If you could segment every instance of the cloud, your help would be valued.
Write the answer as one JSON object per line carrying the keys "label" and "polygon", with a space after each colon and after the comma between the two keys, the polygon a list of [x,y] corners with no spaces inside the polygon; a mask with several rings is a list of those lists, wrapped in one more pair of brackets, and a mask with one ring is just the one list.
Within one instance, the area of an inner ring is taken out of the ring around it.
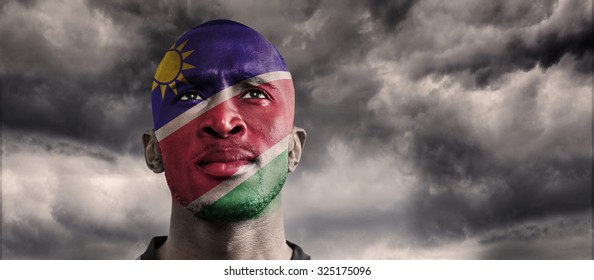
{"label": "cloud", "polygon": [[[451,84],[449,79],[441,79],[436,82],[428,79],[416,84],[388,75],[385,79],[385,88],[368,104],[377,113],[376,126],[392,130],[393,144],[385,144],[397,153],[413,162],[429,194],[435,194],[428,197],[443,205],[429,205],[425,211],[436,209],[450,209],[443,214],[458,213],[469,224],[477,228],[511,219],[521,219],[554,211],[570,211],[590,208],[589,188],[591,177],[589,160],[590,118],[590,79],[576,78],[561,67],[554,67],[544,72],[538,69],[527,72],[517,72],[504,77],[509,81],[496,90],[466,92],[460,84]],[[574,97],[569,100],[558,94],[563,91],[572,93]],[[493,208],[477,211],[472,205],[488,206]],[[559,199],[560,191],[564,199]]]}
{"label": "cloud", "polygon": [[399,23],[406,19],[411,8],[414,6],[417,1],[406,0],[396,1],[389,1],[378,0],[370,2],[370,10],[372,17],[376,19],[386,28],[391,31],[392,31],[397,27]]}
{"label": "cloud", "polygon": [[[424,2],[413,9],[409,20],[403,23],[401,32],[383,42],[376,52],[383,60],[398,60],[411,78],[417,79],[430,75],[455,75],[470,89],[496,86],[499,79],[502,75],[519,70],[526,71],[538,66],[546,69],[558,63],[564,55],[572,55],[578,58],[585,56],[591,57],[592,32],[591,3],[573,1],[553,2],[541,2],[535,5],[510,1],[494,3],[442,3]],[[566,24],[566,18],[572,18],[572,24]]]}
{"label": "cloud", "polygon": [[118,155],[96,146],[86,145],[67,139],[24,136],[4,131],[4,145],[2,186],[3,212],[3,258],[11,259],[133,259],[142,253],[151,236],[158,233],[165,235],[169,213],[169,194],[163,179],[157,175],[146,174],[143,158],[127,155]]}
{"label": "cloud", "polygon": [[[381,255],[387,258],[416,258],[431,255],[448,258],[568,258],[573,249],[576,258],[586,258],[591,252],[577,249],[589,240],[587,233],[564,232],[555,237],[556,246],[563,247],[562,253],[540,248],[547,236],[524,246],[518,256],[504,247],[519,240],[482,244],[479,239],[508,224],[521,226],[554,215],[572,216],[576,213],[591,213],[590,122],[591,79],[573,75],[568,69],[575,60],[567,56],[559,64],[544,71],[536,69],[526,72],[520,71],[507,75],[497,90],[465,91],[463,86],[448,79],[425,79],[415,82],[394,74],[399,69],[386,69],[386,76],[378,78],[384,83],[379,93],[366,104],[375,115],[353,122],[347,130],[337,134],[327,143],[328,153],[325,157],[314,156],[320,168],[302,171],[289,181],[285,201],[294,209],[305,209],[302,214],[289,214],[290,230],[299,241],[314,243],[321,258],[337,258],[333,253],[356,259],[370,246],[382,247],[387,243],[394,244]],[[441,250],[462,243],[469,248],[467,254],[449,254]],[[364,128],[382,128],[383,137],[372,133],[360,133]],[[582,216],[582,230],[592,220]],[[559,92],[571,92],[574,98],[567,98]],[[306,144],[304,158],[311,155]],[[336,249],[336,242],[349,248]],[[351,130],[362,134],[358,137]],[[404,250],[407,254],[395,253]]]}
{"label": "cloud", "polygon": [[[131,149],[132,140],[126,136],[132,122],[140,125],[132,127],[141,131],[140,124],[146,128],[150,127],[150,103],[137,95],[141,87],[137,75],[144,72],[127,66],[135,61],[142,40],[139,34],[125,30],[104,13],[90,8],[83,2],[50,3],[40,2],[27,7],[15,2],[9,2],[2,11],[3,15],[0,21],[0,32],[5,39],[0,45],[3,54],[0,69],[3,97],[4,126],[60,136],[68,136],[122,150]],[[138,135],[133,142],[138,143]]]}
{"label": "cloud", "polygon": [[[106,15],[89,9],[83,2],[72,2],[67,5],[59,5],[47,2],[39,2],[31,7],[26,7],[14,2],[8,2],[3,9],[3,15],[0,25],[1,31],[5,39],[2,43],[2,49],[6,51],[2,61],[4,66],[1,73],[5,75],[26,73],[28,77],[43,75],[57,76],[62,75],[80,77],[96,75],[111,68],[116,60],[120,58],[121,52],[126,50],[129,46],[127,39]],[[20,26],[17,30],[14,26]]]}
{"label": "cloud", "polygon": [[[505,207],[514,208],[514,194],[509,192],[497,198],[497,186],[484,182],[482,186],[469,184],[463,189],[445,190],[436,185],[428,186],[414,167],[404,159],[396,159],[391,155],[378,155],[361,159],[339,140],[331,143],[332,152],[324,168],[315,172],[303,172],[291,175],[283,194],[283,211],[286,218],[287,238],[301,245],[317,259],[579,259],[591,258],[590,244],[591,210],[586,207],[576,211],[564,211],[554,210],[555,214],[537,217],[508,219],[502,214],[496,212]],[[494,205],[498,199],[507,206]]]}

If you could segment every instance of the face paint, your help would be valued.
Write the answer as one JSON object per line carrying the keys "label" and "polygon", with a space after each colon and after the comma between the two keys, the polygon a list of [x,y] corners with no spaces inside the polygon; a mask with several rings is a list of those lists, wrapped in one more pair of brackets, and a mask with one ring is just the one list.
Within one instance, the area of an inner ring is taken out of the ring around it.
{"label": "face paint", "polygon": [[278,194],[285,182],[288,165],[287,152],[289,135],[293,126],[294,104],[294,91],[291,77],[282,58],[276,49],[258,33],[247,27],[231,21],[213,21],[199,26],[185,34],[167,51],[158,68],[153,81],[152,94],[155,131],[162,152],[166,179],[174,200],[202,219],[218,222],[231,222],[253,218],[260,214]]}

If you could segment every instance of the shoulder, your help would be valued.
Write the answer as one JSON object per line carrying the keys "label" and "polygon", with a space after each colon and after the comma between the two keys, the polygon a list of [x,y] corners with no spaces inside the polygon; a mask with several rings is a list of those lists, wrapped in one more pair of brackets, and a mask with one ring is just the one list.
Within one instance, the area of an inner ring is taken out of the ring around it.
{"label": "shoulder", "polygon": [[311,256],[305,253],[301,247],[287,240],[286,242],[289,247],[293,250],[293,254],[292,255],[291,260],[311,260]]}
{"label": "shoulder", "polygon": [[158,236],[152,238],[145,252],[138,257],[137,260],[157,260],[156,254],[156,250],[161,246],[164,244],[167,239],[167,236]]}

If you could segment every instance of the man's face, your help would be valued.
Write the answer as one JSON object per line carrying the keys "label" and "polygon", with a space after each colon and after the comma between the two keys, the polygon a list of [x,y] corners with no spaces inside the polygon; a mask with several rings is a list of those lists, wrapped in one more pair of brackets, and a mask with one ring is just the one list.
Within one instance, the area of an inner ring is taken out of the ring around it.
{"label": "man's face", "polygon": [[220,222],[227,222],[248,219],[258,215],[280,191],[286,178],[288,138],[293,127],[294,105],[294,91],[292,81],[284,63],[274,48],[254,31],[243,26],[216,26],[191,31],[181,38],[165,55],[158,68],[153,86],[153,109],[157,136],[163,157],[166,178],[174,199],[200,218]]}

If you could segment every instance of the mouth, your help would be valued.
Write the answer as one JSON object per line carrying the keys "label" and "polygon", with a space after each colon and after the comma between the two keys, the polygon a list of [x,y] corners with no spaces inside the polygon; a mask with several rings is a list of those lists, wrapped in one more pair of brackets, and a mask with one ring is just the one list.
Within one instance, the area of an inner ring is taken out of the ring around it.
{"label": "mouth", "polygon": [[219,178],[227,178],[240,175],[256,164],[256,157],[248,151],[233,149],[224,149],[222,150],[218,150],[210,151],[198,157],[198,159],[194,161],[196,167],[208,175]]}

